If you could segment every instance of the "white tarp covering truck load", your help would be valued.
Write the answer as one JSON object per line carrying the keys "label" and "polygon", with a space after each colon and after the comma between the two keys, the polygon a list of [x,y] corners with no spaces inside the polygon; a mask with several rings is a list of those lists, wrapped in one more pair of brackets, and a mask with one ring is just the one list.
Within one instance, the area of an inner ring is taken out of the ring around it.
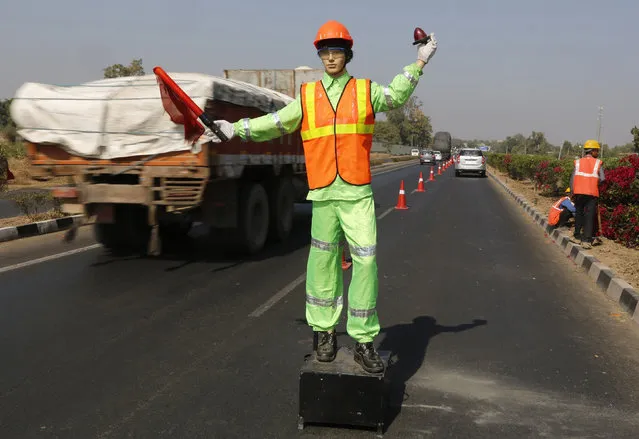
{"label": "white tarp covering truck load", "polygon": [[[242,142],[239,138],[220,144],[209,143],[204,136],[194,145],[184,143],[184,126],[173,123],[164,110],[155,75],[100,80],[66,87],[32,83],[26,83],[17,91],[11,107],[11,115],[18,128],[18,133],[26,142],[33,175],[42,178],[69,176],[74,181],[72,186],[54,190],[54,195],[62,201],[64,211],[93,219],[96,239],[106,247],[115,251],[132,250],[160,254],[162,240],[183,236],[195,220],[232,237],[234,247],[252,253],[260,251],[269,236],[284,241],[292,228],[293,202],[304,199],[308,190],[302,144],[299,132],[263,143]],[[277,111],[293,100],[300,83],[320,79],[322,71],[303,68],[292,70],[226,70],[224,78],[194,73],[169,73],[175,82],[202,108],[209,119],[237,120],[244,117],[253,117]]]}

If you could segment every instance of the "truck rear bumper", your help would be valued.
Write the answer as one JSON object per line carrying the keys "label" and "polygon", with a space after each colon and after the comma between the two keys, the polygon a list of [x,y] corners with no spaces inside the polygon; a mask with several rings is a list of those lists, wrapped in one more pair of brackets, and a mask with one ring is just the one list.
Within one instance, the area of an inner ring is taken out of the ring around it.
{"label": "truck rear bumper", "polygon": [[150,191],[148,187],[136,185],[93,184],[84,186],[81,192],[80,201],[85,204],[98,203],[133,204],[146,204],[150,203]]}

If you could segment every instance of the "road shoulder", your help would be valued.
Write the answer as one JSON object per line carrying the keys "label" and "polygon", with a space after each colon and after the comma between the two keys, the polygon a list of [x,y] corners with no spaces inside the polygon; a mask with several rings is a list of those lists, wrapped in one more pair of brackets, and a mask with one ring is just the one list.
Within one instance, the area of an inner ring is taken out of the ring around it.
{"label": "road shoulder", "polygon": [[603,263],[592,254],[588,252],[580,246],[570,241],[570,236],[547,224],[546,215],[535,208],[526,198],[512,190],[509,186],[491,172],[489,171],[488,175],[492,181],[509,195],[545,234],[577,267],[581,268],[591,281],[609,298],[617,303],[629,316],[635,323],[639,325],[639,313],[637,306],[639,299],[639,294],[626,280],[619,276],[608,266]]}

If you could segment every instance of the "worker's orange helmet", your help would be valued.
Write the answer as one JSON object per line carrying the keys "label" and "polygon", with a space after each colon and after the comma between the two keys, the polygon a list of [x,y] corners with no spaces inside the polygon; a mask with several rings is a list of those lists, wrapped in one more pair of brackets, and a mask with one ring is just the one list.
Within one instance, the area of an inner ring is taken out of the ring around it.
{"label": "worker's orange helmet", "polygon": [[347,28],[342,24],[334,20],[329,20],[320,27],[317,33],[314,43],[315,47],[319,49],[319,44],[324,40],[339,39],[343,40],[347,42],[350,49],[353,45],[353,40]]}

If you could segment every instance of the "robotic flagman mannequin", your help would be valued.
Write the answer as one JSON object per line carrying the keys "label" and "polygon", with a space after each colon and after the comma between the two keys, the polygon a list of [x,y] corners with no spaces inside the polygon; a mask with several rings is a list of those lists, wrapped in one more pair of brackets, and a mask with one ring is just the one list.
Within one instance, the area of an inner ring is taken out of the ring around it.
{"label": "robotic flagman mannequin", "polygon": [[[424,67],[436,52],[437,43],[433,34],[427,35],[420,29],[415,29],[416,62],[405,67],[387,87],[366,79],[355,79],[348,74],[346,66],[353,58],[353,40],[347,28],[339,22],[332,20],[322,24],[313,43],[325,70],[322,80],[303,84],[296,99],[279,111],[252,119],[245,118],[233,123],[223,120],[214,121],[219,129],[230,139],[237,136],[245,140],[257,142],[267,141],[300,130],[303,143],[309,188],[307,199],[313,201],[310,254],[308,259],[306,287],[306,316],[308,324],[318,333],[317,360],[325,362],[333,361],[337,352],[336,328],[343,308],[343,288],[340,240],[345,237],[349,245],[353,263],[352,281],[349,286],[347,332],[355,341],[354,359],[366,372],[375,373],[383,371],[384,365],[372,342],[380,329],[376,305],[378,293],[378,276],[376,260],[376,220],[371,182],[370,157],[376,113],[388,111],[404,104],[415,90]],[[212,135],[213,142],[221,141]]]}

